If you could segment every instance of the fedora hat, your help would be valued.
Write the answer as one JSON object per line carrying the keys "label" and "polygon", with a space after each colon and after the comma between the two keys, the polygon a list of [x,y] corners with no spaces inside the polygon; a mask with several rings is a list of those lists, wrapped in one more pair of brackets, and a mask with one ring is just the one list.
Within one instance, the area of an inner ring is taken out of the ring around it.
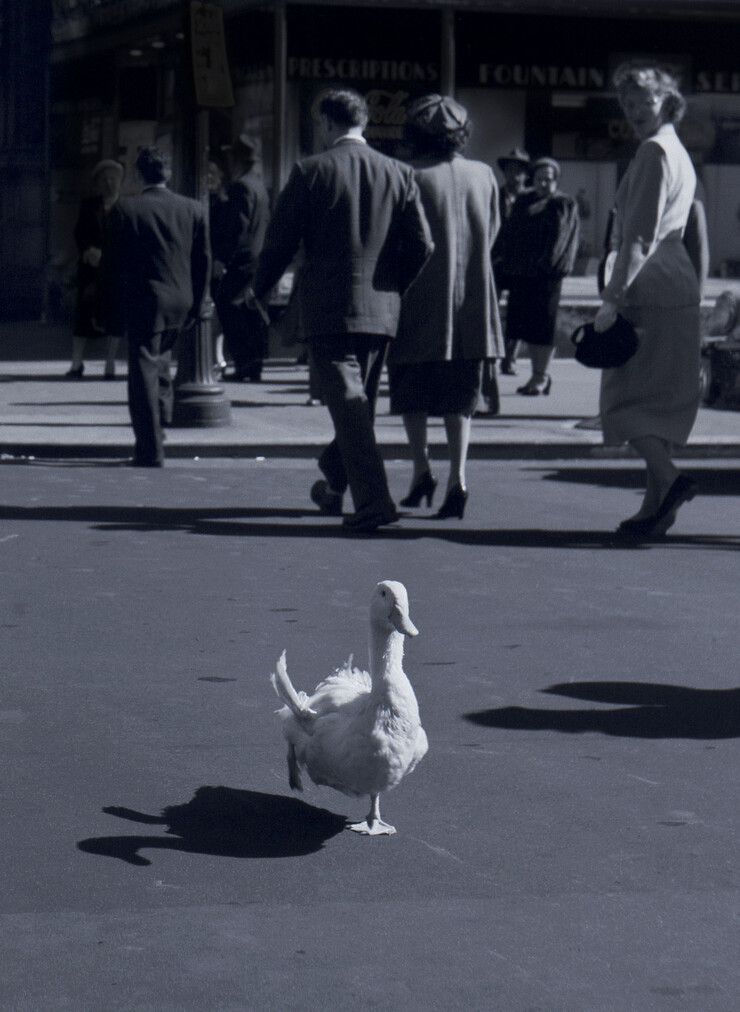
{"label": "fedora hat", "polygon": [[261,161],[262,157],[262,142],[260,137],[243,132],[234,141],[231,148],[233,154],[249,162],[254,162]]}
{"label": "fedora hat", "polygon": [[559,163],[555,159],[548,157],[540,157],[530,165],[532,176],[540,168],[549,167],[553,169],[556,179],[559,179],[561,168]]}
{"label": "fedora hat", "polygon": [[511,152],[498,158],[497,163],[502,171],[507,163],[517,163],[529,167],[530,163],[530,156],[526,151],[516,146]]}

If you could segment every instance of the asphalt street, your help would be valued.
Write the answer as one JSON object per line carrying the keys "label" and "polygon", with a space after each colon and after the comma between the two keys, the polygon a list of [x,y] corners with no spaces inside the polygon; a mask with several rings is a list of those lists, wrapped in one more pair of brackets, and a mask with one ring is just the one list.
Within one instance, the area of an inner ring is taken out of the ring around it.
{"label": "asphalt street", "polygon": [[[737,1009],[739,757],[737,634],[740,467],[729,461],[688,461],[703,488],[662,543],[630,548],[616,546],[610,532],[638,504],[640,473],[633,461],[473,460],[465,521],[434,522],[423,508],[373,537],[346,537],[335,520],[318,516],[306,494],[317,472],[311,459],[174,460],[162,471],[137,470],[106,461],[6,461],[0,464],[0,558],[3,592],[0,713],[2,834],[0,1007],[8,1012],[235,1012],[247,1009],[707,1010]],[[365,667],[369,598],[379,579],[403,581],[420,635],[406,644],[405,669],[416,690],[431,749],[421,764],[381,805],[397,835],[364,839],[344,830],[344,819],[364,816],[367,804],[320,787],[292,797],[270,673],[284,647],[295,686],[309,690],[351,653]],[[392,492],[402,496],[409,480],[408,462],[390,460]]]}

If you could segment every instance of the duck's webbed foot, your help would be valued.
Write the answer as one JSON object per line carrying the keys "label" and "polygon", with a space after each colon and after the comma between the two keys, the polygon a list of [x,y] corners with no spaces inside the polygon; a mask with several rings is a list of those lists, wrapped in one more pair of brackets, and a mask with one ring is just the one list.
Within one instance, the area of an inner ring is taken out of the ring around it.
{"label": "duck's webbed foot", "polygon": [[362,835],[393,835],[396,831],[395,827],[385,822],[380,818],[379,805],[379,795],[371,795],[371,809],[368,815],[364,821],[347,825],[347,828]]}

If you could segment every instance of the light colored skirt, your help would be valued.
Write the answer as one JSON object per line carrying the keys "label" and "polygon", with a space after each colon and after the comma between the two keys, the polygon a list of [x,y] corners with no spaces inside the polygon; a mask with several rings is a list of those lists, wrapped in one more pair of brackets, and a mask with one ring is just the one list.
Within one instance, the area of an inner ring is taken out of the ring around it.
{"label": "light colored skirt", "polygon": [[633,306],[622,309],[623,315],[636,327],[640,343],[637,352],[624,366],[602,371],[600,406],[604,444],[617,445],[645,436],[655,436],[677,446],[686,444],[696,417],[699,403],[700,319],[698,306],[677,308]]}

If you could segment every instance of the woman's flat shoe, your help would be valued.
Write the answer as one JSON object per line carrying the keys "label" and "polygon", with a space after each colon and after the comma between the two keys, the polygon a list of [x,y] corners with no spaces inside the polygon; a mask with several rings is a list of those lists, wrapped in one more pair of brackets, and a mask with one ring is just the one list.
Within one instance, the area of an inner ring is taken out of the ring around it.
{"label": "woman's flat shoe", "polygon": [[516,392],[521,395],[530,396],[549,395],[552,383],[551,377],[549,374],[544,377],[544,382],[536,380],[533,378],[526,384],[521,387],[517,388]]}
{"label": "woman's flat shoe", "polygon": [[438,481],[429,471],[424,472],[413,485],[409,493],[405,498],[400,500],[400,506],[413,508],[419,506],[423,498],[426,498],[426,503],[427,507],[431,507]]}
{"label": "woman's flat shoe", "polygon": [[65,377],[73,379],[80,379],[83,377],[84,369],[84,365],[80,365],[80,366],[76,368],[72,367],[65,373]]}
{"label": "woman's flat shoe", "polygon": [[434,516],[435,519],[441,519],[454,518],[463,519],[468,495],[468,491],[458,484],[449,490],[441,507]]}

